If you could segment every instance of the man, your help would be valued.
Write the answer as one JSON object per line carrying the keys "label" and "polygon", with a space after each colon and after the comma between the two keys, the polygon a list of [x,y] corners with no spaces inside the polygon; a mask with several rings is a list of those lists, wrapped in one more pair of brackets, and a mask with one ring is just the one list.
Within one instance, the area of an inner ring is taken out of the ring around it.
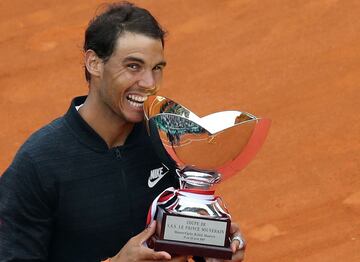
{"label": "man", "polygon": [[[84,47],[85,75],[89,85],[88,97],[78,97],[73,100],[66,114],[33,134],[18,151],[13,162],[0,179],[0,261],[94,261],[98,262],[109,258],[113,261],[156,261],[161,260],[186,261],[183,257],[172,258],[167,252],[157,252],[142,245],[154,232],[154,224],[144,230],[147,211],[152,200],[166,188],[179,184],[173,175],[175,166],[165,166],[159,160],[153,150],[142,121],[143,115],[142,105],[149,95],[155,94],[160,87],[163,70],[166,64],[163,53],[164,41],[164,32],[151,14],[146,10],[127,3],[110,5],[106,11],[92,20],[86,30]],[[169,174],[150,185],[148,179],[151,171],[160,168]],[[235,240],[232,244],[235,259],[242,260],[243,250],[237,250],[239,243]],[[232,230],[236,234],[240,234],[234,223]]]}

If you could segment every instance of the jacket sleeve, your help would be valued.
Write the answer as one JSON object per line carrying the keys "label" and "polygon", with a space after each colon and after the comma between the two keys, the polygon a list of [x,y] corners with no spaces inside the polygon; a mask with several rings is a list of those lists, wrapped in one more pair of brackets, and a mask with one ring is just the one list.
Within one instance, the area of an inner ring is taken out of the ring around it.
{"label": "jacket sleeve", "polygon": [[0,178],[0,262],[21,261],[27,261],[38,262],[47,260],[50,241],[52,228],[52,212],[50,206],[51,200],[46,189],[45,190],[35,165],[31,159],[23,154],[18,154],[11,165]]}

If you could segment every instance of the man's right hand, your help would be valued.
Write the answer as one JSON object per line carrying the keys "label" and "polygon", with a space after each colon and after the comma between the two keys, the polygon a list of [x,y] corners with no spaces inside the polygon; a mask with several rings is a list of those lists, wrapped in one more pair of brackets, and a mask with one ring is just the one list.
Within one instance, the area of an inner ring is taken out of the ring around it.
{"label": "man's right hand", "polygon": [[144,243],[155,233],[156,223],[154,220],[150,226],[143,231],[137,235],[131,238],[127,243],[119,252],[116,256],[110,259],[111,262],[115,262],[150,261],[163,261],[184,262],[188,261],[186,257],[176,257],[172,259],[171,255],[167,252],[163,251],[158,252],[145,246],[144,247]]}

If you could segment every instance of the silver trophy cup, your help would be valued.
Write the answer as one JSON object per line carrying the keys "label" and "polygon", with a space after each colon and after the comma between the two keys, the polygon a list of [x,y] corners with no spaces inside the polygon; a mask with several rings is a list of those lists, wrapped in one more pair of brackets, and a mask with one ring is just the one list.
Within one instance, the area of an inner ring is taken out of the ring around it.
{"label": "silver trophy cup", "polygon": [[155,199],[149,212],[148,223],[153,219],[157,220],[157,226],[156,233],[148,244],[156,250],[163,250],[173,254],[182,255],[192,255],[227,259],[231,259],[232,253],[230,246],[230,231],[231,218],[220,197],[214,195],[213,185],[235,174],[246,166],[253,158],[265,140],[270,124],[270,120],[258,118],[246,112],[234,111],[219,112],[203,117],[199,117],[183,106],[167,98],[159,96],[150,96],[144,104],[145,118],[149,134],[158,155],[163,162],[176,165],[180,185],[179,189],[170,188],[166,190]]}

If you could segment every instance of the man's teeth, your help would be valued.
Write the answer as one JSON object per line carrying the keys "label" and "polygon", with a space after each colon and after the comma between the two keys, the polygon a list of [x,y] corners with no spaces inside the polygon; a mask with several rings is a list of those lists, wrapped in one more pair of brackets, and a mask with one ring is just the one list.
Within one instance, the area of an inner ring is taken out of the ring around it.
{"label": "man's teeth", "polygon": [[127,98],[128,102],[129,100],[130,105],[131,105],[135,107],[142,107],[144,101],[146,101],[147,97],[140,96],[136,95],[128,95]]}
{"label": "man's teeth", "polygon": [[142,107],[142,103],[140,103],[134,102],[129,100],[130,105],[134,106],[135,107],[140,107],[138,108]]}
{"label": "man's teeth", "polygon": [[132,101],[142,103],[145,101],[146,101],[147,97],[140,96],[134,95],[129,95],[127,98]]}

